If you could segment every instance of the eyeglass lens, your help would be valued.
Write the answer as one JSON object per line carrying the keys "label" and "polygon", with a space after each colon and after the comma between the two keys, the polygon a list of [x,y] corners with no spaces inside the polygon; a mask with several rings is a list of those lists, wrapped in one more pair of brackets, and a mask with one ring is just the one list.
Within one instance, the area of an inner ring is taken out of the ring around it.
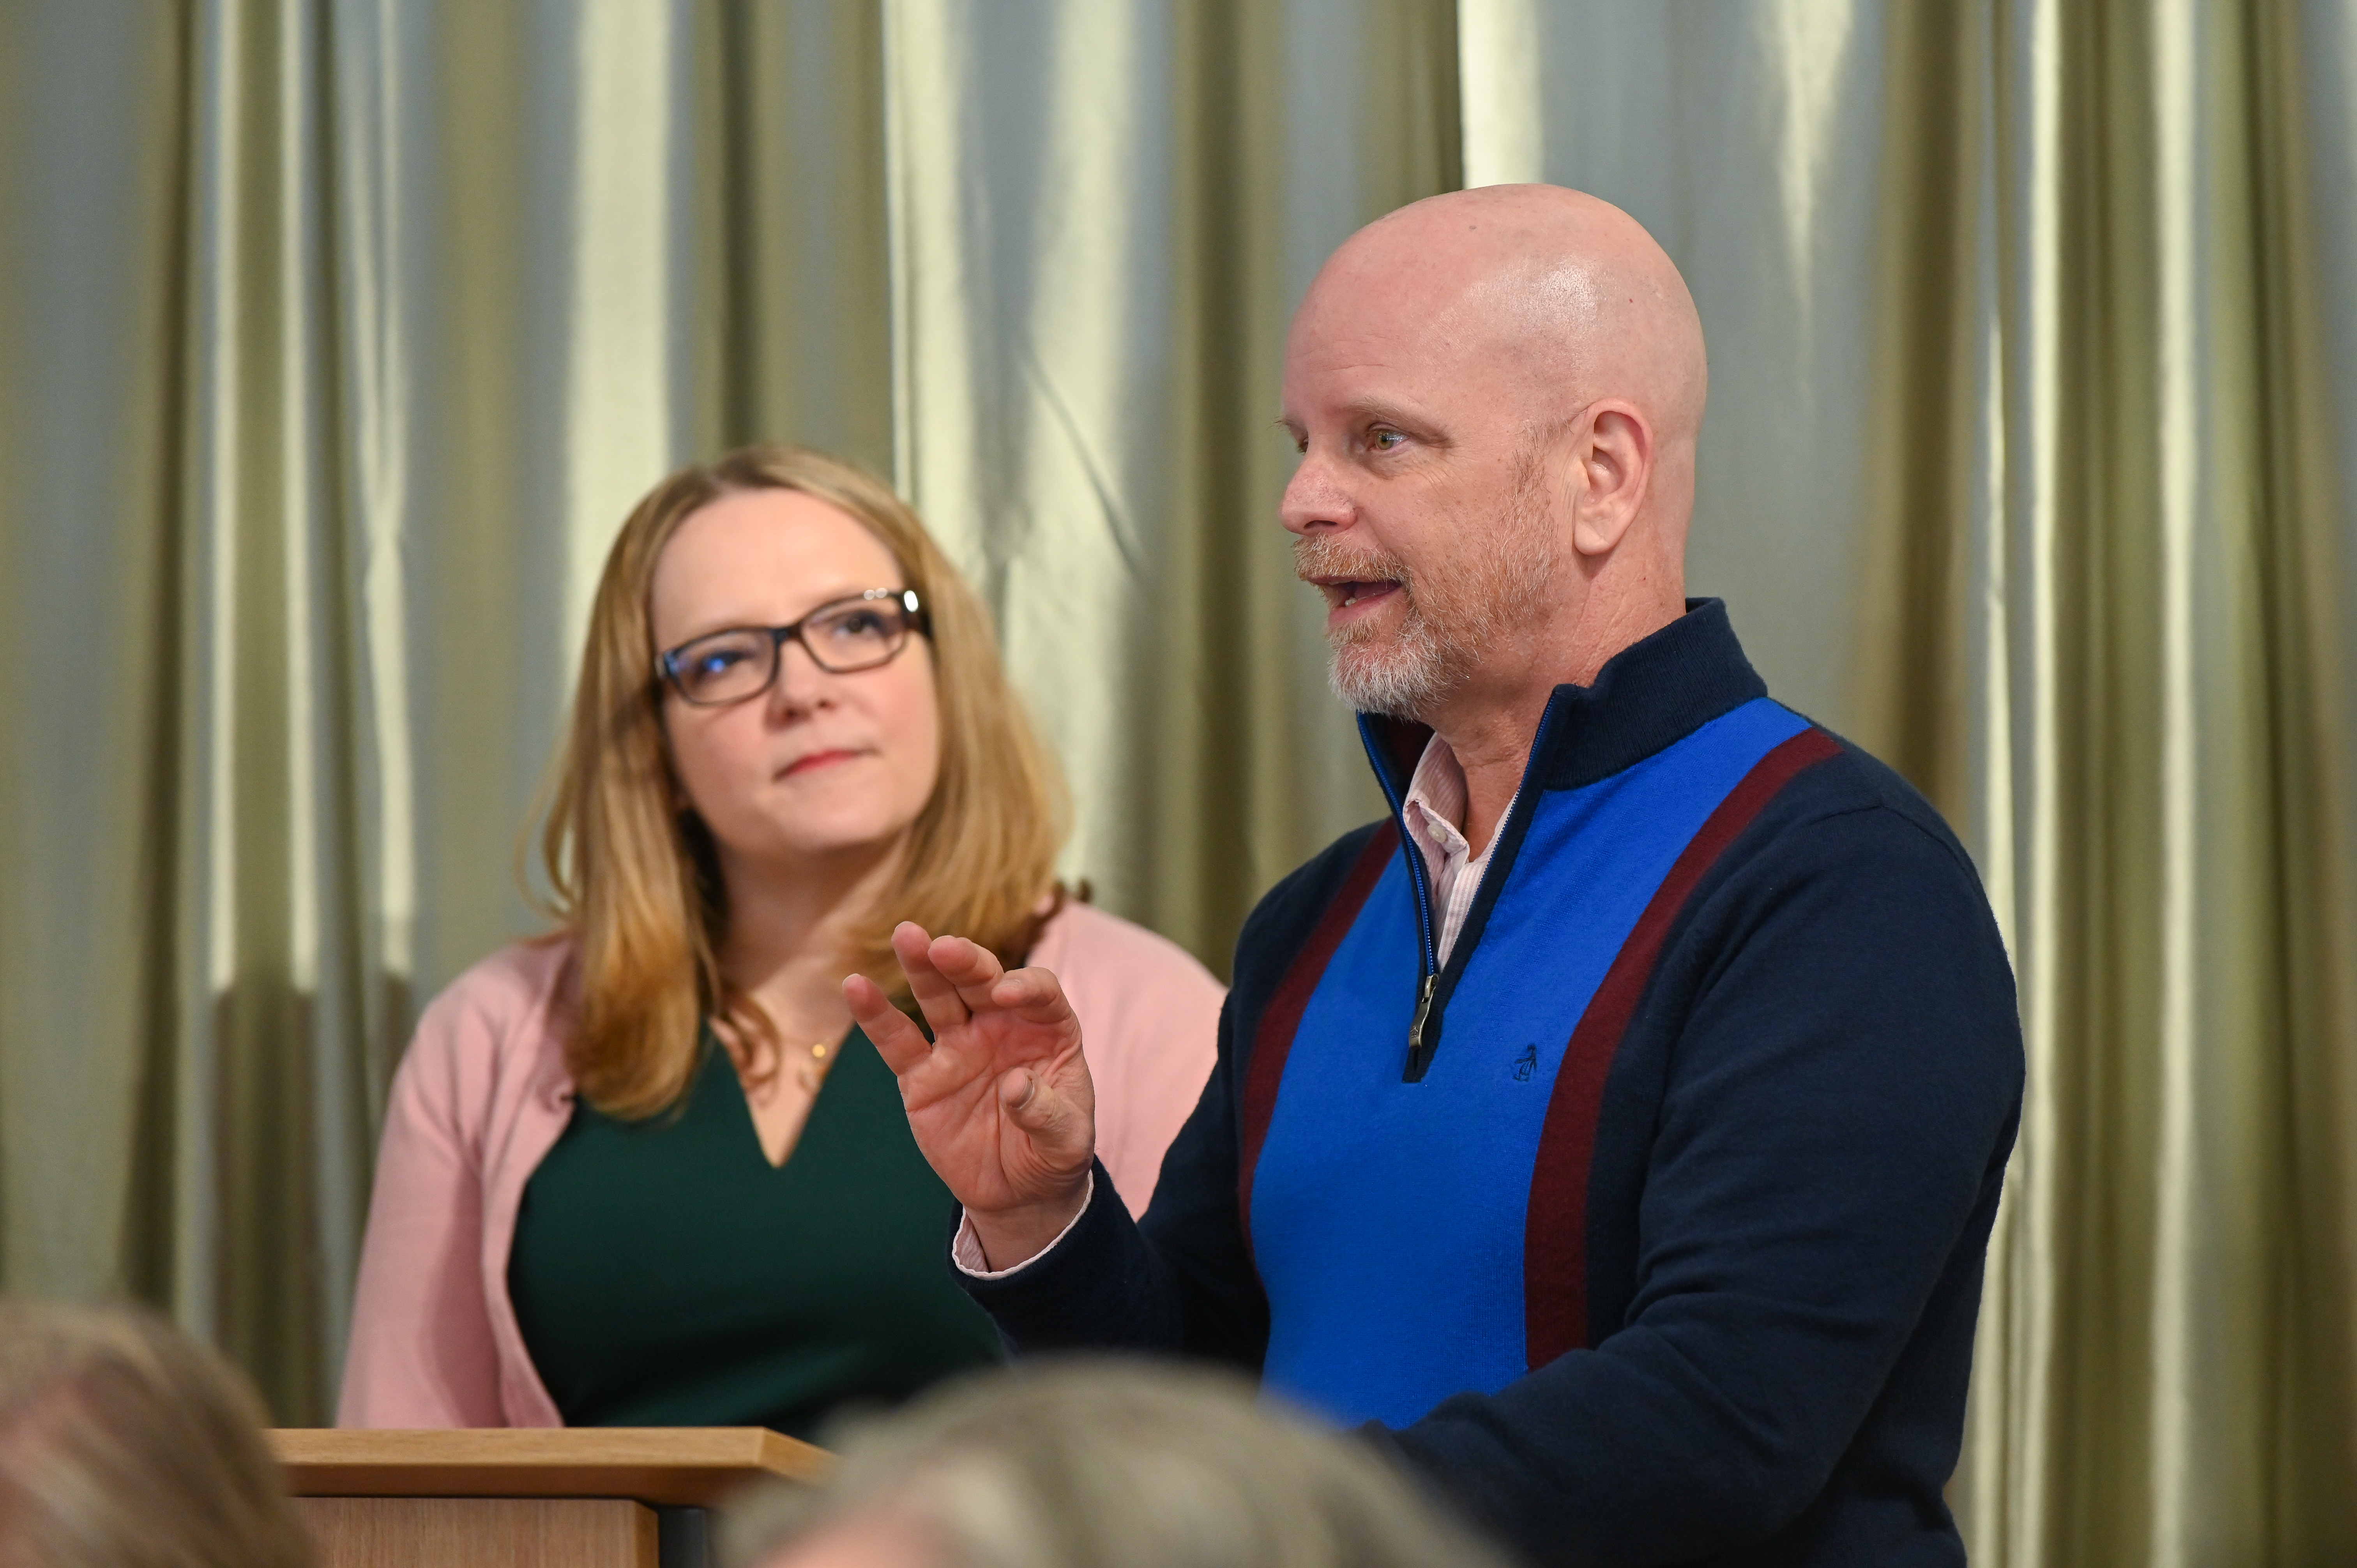
{"label": "eyeglass lens", "polygon": [[[669,665],[681,693],[693,703],[719,704],[743,700],[766,689],[774,678],[781,640],[764,628],[723,631],[683,646],[670,657]],[[815,663],[830,672],[847,673],[888,662],[905,643],[909,618],[899,605],[888,601],[853,601],[818,610],[799,623],[799,638]]]}

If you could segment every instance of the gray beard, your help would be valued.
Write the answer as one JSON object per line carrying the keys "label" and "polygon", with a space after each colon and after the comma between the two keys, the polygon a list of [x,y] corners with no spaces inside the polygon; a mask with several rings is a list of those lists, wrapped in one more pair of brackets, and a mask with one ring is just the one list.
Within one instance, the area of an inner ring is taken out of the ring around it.
{"label": "gray beard", "polygon": [[[1397,638],[1385,643],[1346,631],[1329,637],[1329,683],[1337,697],[1358,712],[1427,723],[1442,703],[1477,671],[1491,646],[1506,633],[1518,610],[1541,599],[1557,564],[1556,542],[1547,528],[1534,466],[1517,488],[1511,511],[1501,525],[1483,532],[1459,558],[1418,575],[1408,574],[1397,561],[1383,559],[1383,569],[1396,575],[1408,610]],[[1297,551],[1305,570],[1339,569],[1342,562],[1312,563],[1308,553]]]}
{"label": "gray beard", "polygon": [[1430,625],[1410,602],[1410,617],[1397,641],[1387,647],[1330,638],[1329,685],[1337,697],[1355,711],[1416,722],[1426,718],[1463,678]]}

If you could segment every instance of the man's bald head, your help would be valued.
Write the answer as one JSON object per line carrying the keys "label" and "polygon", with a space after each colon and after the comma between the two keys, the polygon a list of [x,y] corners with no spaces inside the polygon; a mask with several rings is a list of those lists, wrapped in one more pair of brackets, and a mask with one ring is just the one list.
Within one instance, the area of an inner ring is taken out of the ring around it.
{"label": "man's bald head", "polygon": [[1691,442],[1699,433],[1706,397],[1706,362],[1700,320],[1683,276],[1642,225],[1617,207],[1586,193],[1546,185],[1505,185],[1447,193],[1400,209],[1353,234],[1322,268],[1297,320],[1296,331],[1318,329],[1357,311],[1404,313],[1455,349],[1522,371],[1538,405],[1564,417],[1601,398],[1626,399],[1647,415],[1662,443]]}
{"label": "man's bald head", "polygon": [[1683,558],[1707,381],[1700,320],[1676,266],[1637,222],[1607,202],[1561,188],[1510,185],[1453,193],[1407,206],[1359,231],[1322,268],[1296,317],[1286,348],[1284,420],[1303,456],[1283,505],[1300,574],[1327,592],[1337,688],[1358,707],[1428,718],[1542,702],[1555,683],[1587,681],[1611,654],[1683,614]]}

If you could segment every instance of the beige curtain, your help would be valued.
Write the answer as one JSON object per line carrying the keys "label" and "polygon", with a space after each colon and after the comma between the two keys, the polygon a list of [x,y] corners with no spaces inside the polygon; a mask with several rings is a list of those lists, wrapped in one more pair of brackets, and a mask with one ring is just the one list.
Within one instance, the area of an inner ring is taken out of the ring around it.
{"label": "beige curtain", "polygon": [[1284,326],[1314,270],[1346,234],[1384,210],[1458,184],[1455,18],[1436,0],[1145,3],[893,0],[887,5],[902,485],[999,607],[1011,665],[1066,761],[1079,807],[1067,867],[1094,883],[1104,902],[1182,940],[1223,973],[1241,918],[1258,894],[1317,847],[1383,810],[1348,715],[1327,693],[1317,621],[1274,516],[1292,456],[1275,419]]}
{"label": "beige curtain", "polygon": [[892,424],[880,23],[870,5],[267,3],[41,0],[0,10],[0,544],[8,596],[0,779],[0,1284],[72,1296],[129,1290],[164,1301],[252,1369],[283,1420],[323,1420],[331,1404],[382,1090],[419,1004],[470,962],[535,926],[510,872],[561,718],[589,586],[628,503],[684,455],[765,435],[815,442],[889,469]]}
{"label": "beige curtain", "polygon": [[2014,946],[2032,1057],[2031,1101],[1996,1240],[1959,1506],[1977,1561],[2014,1565],[2357,1561],[2355,1028],[2357,646],[2341,629],[2357,584],[2357,8],[2344,0],[1676,0],[1639,7],[1595,0],[30,0],[0,16],[0,1285],[58,1294],[145,1294],[236,1353],[290,1421],[328,1408],[381,1090],[420,1001],[533,919],[508,875],[559,721],[588,585],[627,502],[676,459],[759,435],[814,441],[894,474],[998,606],[1013,666],[1071,767],[1081,808],[1067,869],[1218,964],[1256,893],[1373,801],[1272,514],[1290,459],[1272,425],[1284,320],[1325,251],[1366,217],[1462,179],[1554,178],[1620,200],[1663,237],[1695,286],[1715,354],[1693,562],[1780,693],[1905,767],[1967,832]]}
{"label": "beige curtain", "polygon": [[2008,934],[2019,978],[2032,1071],[2021,1139],[1992,1253],[1965,1465],[1953,1491],[1975,1562],[2026,1566],[2357,1562],[2357,1017],[2352,1017],[2352,435],[2357,17],[2347,5],[2218,0],[1997,0],[1930,7],[1807,0],[1647,6],[1463,0],[1470,178],[1546,177],[1598,190],[1653,226],[1692,279],[1715,352],[1692,567],[1698,589],[1723,592],[1771,686],[1902,766],[1966,829]]}
{"label": "beige curtain", "polygon": [[1222,965],[1243,911],[1273,876],[1375,807],[1272,517],[1287,464],[1273,419],[1282,323],[1322,254],[1366,218],[1458,180],[1454,13],[1431,0],[1139,6],[615,0],[479,5],[451,0],[39,0],[0,16],[0,545],[9,604],[0,791],[0,1285],[50,1294],[155,1296],[249,1366],[284,1420],[319,1420],[330,1405],[382,1090],[418,1004],[471,961],[536,924],[509,874],[561,715],[590,585],[628,502],[685,456],[758,437],[807,440],[898,474],[1000,607],[1017,669],[1069,760],[1082,804],[1068,869]]}
{"label": "beige curtain", "polygon": [[2001,258],[1990,329],[2002,392],[1992,509],[1977,547],[2004,606],[1986,637],[1989,711],[1981,771],[1995,878],[2010,902],[2032,1058],[2032,1100],[2015,1188],[1994,1252],[1973,1472],[1975,1530],[2003,1562],[2339,1563],[2357,1558],[2357,1249],[2352,1249],[2357,1024],[2347,988],[2357,896],[2350,856],[2351,754],[2344,647],[2350,512],[2337,467],[2322,290],[2348,290],[2355,254],[2320,243],[2306,34],[2348,22],[2336,7],[2179,4],[2029,6],[1986,24],[1996,96],[2020,104],[1992,159]]}

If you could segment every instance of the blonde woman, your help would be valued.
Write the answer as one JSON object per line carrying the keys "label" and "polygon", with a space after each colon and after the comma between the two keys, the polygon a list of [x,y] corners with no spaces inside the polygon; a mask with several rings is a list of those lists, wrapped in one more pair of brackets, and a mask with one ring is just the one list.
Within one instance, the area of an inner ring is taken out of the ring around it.
{"label": "blonde woman", "polygon": [[1052,874],[1062,819],[1058,775],[1004,676],[984,608],[905,505],[856,467],[803,450],[756,446],[673,474],[640,502],[611,549],[597,595],[544,850],[562,931],[501,950],[460,977],[428,1007],[393,1086],[363,1252],[339,1419],[349,1426],[760,1424],[803,1435],[845,1403],[890,1403],[946,1375],[999,1359],[996,1330],[951,1278],[943,1255],[953,1204],[910,1139],[894,1078],[853,1024],[839,988],[845,972],[898,980],[888,933],[900,918],[973,934],[1005,958],[1054,966],[1089,1026],[1103,1160],[1139,1210],[1211,1069],[1222,991],[1175,945],[1067,897]]}

